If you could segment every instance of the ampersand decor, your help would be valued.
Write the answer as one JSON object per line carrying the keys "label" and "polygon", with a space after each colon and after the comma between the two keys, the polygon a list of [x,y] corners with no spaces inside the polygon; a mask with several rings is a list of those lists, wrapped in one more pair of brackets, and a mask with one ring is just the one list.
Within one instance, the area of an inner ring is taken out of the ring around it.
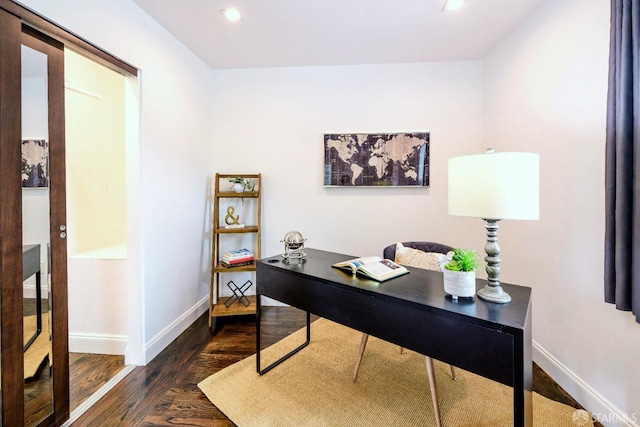
{"label": "ampersand decor", "polygon": [[225,218],[225,223],[228,225],[238,225],[239,223],[239,215],[233,216],[235,212],[235,208],[233,206],[229,206],[227,209],[227,214]]}

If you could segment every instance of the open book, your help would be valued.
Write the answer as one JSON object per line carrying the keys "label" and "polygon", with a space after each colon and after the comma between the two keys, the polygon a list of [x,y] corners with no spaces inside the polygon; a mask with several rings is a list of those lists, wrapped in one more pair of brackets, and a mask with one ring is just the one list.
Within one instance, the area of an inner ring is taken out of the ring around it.
{"label": "open book", "polygon": [[333,264],[332,266],[352,273],[353,274],[359,274],[380,282],[387,280],[409,273],[408,269],[388,259],[383,259],[376,256],[371,256],[369,257],[363,257],[345,261]]}

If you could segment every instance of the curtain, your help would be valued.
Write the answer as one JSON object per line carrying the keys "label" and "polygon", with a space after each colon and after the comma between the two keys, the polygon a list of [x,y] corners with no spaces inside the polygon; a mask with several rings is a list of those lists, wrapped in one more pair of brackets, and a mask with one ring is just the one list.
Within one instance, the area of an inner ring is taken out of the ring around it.
{"label": "curtain", "polygon": [[618,310],[630,311],[635,315],[636,321],[640,323],[640,137],[638,116],[640,101],[639,65],[640,61],[640,0],[611,0],[611,21],[606,134],[605,199],[606,218],[605,229],[605,301],[614,304]]}

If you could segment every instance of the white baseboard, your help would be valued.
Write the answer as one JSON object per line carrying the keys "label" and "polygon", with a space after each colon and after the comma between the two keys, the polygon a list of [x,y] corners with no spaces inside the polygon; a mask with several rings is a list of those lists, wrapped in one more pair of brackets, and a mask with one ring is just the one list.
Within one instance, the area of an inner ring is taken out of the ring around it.
{"label": "white baseboard", "polygon": [[123,335],[86,334],[69,333],[69,352],[101,354],[124,355],[126,346],[128,341],[127,336]]}
{"label": "white baseboard", "polygon": [[638,423],[640,418],[640,414],[626,414],[610,402],[603,396],[590,386],[583,380],[554,357],[534,340],[533,343],[533,360],[566,391],[584,407],[588,411],[592,414],[592,418],[600,422],[603,426],[640,427]]}
{"label": "white baseboard", "polygon": [[90,396],[79,404],[70,414],[69,419],[61,425],[64,427],[69,427],[92,406],[96,403],[109,391],[130,373],[132,372],[136,365],[127,365],[106,383]]}
{"label": "white baseboard", "polygon": [[32,285],[28,284],[24,284],[23,287],[23,298],[35,299],[36,297],[36,288],[35,284]]}
{"label": "white baseboard", "polygon": [[288,307],[288,305],[279,301],[263,296],[262,298],[261,296],[261,305],[264,306],[286,307]]}
{"label": "white baseboard", "polygon": [[[23,298],[35,299],[37,295],[36,290],[36,285],[34,284],[27,284],[23,285]],[[48,294],[48,288],[44,287],[41,287],[41,298],[45,298]]]}
{"label": "white baseboard", "polygon": [[146,365],[192,324],[209,308],[209,295],[203,298],[190,309],[160,332],[143,347],[144,359],[144,364]]}

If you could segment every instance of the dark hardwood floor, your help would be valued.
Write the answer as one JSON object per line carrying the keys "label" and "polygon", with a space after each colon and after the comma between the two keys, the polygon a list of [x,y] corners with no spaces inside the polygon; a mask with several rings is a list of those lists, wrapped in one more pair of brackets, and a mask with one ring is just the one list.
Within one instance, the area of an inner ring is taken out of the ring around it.
{"label": "dark hardwood floor", "polygon": [[[77,353],[69,353],[70,409],[72,411],[118,373],[124,366],[124,357],[116,355]],[[49,358],[47,356],[43,361],[34,377],[25,381],[25,425],[34,425],[52,412],[52,381]],[[36,300],[25,298],[23,302],[23,316],[31,316],[36,314]],[[49,322],[48,311],[48,299],[42,299],[43,322]]]}
{"label": "dark hardwood floor", "polygon": [[[207,315],[204,314],[146,367],[137,367],[72,425],[77,426],[234,426],[198,389],[197,384],[211,374],[255,353],[255,317],[251,316],[218,320],[218,331],[213,337],[208,329]],[[264,347],[271,344],[304,326],[304,313],[287,307],[264,307],[262,328]],[[553,399],[580,409],[579,405],[534,363],[534,391]]]}
{"label": "dark hardwood floor", "polygon": [[120,370],[124,368],[124,356],[99,354],[77,353],[69,353],[70,380],[70,409],[72,411],[80,404],[116,375]]}

